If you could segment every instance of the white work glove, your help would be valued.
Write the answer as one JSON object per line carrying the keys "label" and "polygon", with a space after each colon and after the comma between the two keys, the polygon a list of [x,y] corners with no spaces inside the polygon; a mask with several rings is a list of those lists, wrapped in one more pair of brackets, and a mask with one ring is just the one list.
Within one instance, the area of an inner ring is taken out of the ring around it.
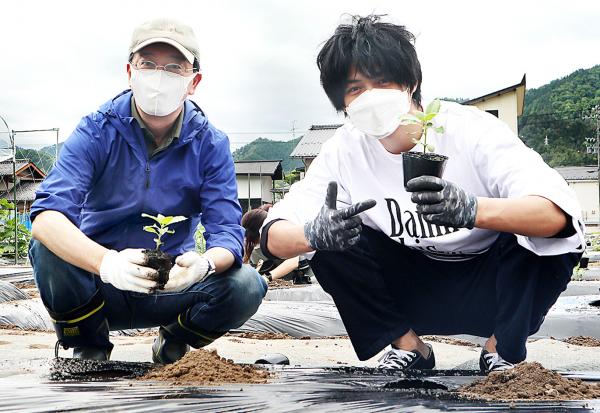
{"label": "white work glove", "polygon": [[142,266],[147,261],[142,249],[126,249],[119,252],[110,249],[103,257],[100,267],[100,276],[103,282],[108,283],[121,290],[132,291],[148,294],[157,287],[158,272],[154,269]]}
{"label": "white work glove", "polygon": [[191,285],[202,281],[207,277],[215,272],[215,267],[212,260],[193,251],[189,251],[176,258],[175,264],[170,271],[169,276],[169,280],[164,288],[164,292],[176,292],[184,290]]}

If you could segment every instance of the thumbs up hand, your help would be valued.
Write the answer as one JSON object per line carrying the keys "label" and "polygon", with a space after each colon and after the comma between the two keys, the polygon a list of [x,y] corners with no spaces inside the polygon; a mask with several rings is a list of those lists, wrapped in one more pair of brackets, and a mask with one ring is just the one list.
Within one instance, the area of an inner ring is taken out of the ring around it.
{"label": "thumbs up hand", "polygon": [[344,209],[337,210],[337,183],[333,181],[328,184],[325,203],[314,220],[306,223],[304,227],[304,234],[312,249],[317,250],[342,251],[357,243],[360,238],[362,220],[357,215],[375,206],[377,201],[371,199],[356,203]]}

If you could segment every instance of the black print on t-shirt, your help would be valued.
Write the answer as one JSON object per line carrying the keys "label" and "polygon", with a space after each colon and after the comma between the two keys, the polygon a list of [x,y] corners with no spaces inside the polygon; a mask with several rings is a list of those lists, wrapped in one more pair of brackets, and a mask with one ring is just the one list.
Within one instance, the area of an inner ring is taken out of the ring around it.
{"label": "black print on t-shirt", "polygon": [[405,234],[414,239],[417,244],[419,239],[430,238],[441,236],[458,231],[460,229],[454,227],[442,226],[425,221],[420,213],[407,210],[402,211],[397,201],[391,198],[385,198],[390,216],[391,224],[391,230],[390,237],[401,237]]}

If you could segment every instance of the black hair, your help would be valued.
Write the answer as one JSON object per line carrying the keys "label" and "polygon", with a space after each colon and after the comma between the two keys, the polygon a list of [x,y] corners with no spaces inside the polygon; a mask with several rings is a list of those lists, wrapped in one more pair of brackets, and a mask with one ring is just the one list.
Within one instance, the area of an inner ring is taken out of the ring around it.
{"label": "black hair", "polygon": [[414,91],[412,97],[413,102],[420,108],[421,104],[421,89],[422,75],[419,61],[414,46],[415,36],[403,26],[379,21],[382,16],[376,15],[370,15],[365,17],[353,16],[351,24],[340,24],[331,38],[327,40],[318,55],[317,60],[317,65],[320,71],[321,84],[337,112],[345,109],[344,99],[348,75],[352,68],[370,78],[383,78],[407,87]]}

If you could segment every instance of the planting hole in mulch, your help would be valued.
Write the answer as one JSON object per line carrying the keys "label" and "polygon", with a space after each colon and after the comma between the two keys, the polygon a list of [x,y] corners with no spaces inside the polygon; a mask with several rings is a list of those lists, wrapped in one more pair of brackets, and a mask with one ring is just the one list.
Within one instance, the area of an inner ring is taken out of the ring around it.
{"label": "planting hole in mulch", "polygon": [[210,385],[216,385],[234,383],[261,384],[266,383],[270,375],[267,371],[261,370],[249,365],[243,366],[233,363],[233,361],[220,357],[215,350],[210,351],[199,349],[187,353],[183,358],[172,364],[159,367],[149,372],[144,376],[139,379],[144,380],[155,380],[168,382],[174,385],[197,385],[201,386]]}
{"label": "planting hole in mulch", "polygon": [[569,337],[563,340],[566,343],[573,345],[575,345],[587,347],[600,347],[600,339],[594,338],[596,337],[582,336],[577,336],[573,337]]}
{"label": "planting hole in mulch", "polygon": [[169,273],[173,265],[171,255],[159,250],[150,250],[146,249],[142,251],[146,256],[147,260],[145,266],[158,270],[158,277],[157,281],[158,283],[157,290],[163,290],[165,285],[169,279]]}
{"label": "planting hole in mulch", "polygon": [[514,369],[490,373],[485,379],[468,384],[458,389],[458,395],[462,398],[473,400],[501,401],[524,400],[557,400],[561,401],[572,400],[586,400],[600,398],[600,386],[596,384],[585,383],[579,379],[569,379],[562,377],[559,373],[546,369],[540,363],[535,362],[531,363],[520,363]]}

